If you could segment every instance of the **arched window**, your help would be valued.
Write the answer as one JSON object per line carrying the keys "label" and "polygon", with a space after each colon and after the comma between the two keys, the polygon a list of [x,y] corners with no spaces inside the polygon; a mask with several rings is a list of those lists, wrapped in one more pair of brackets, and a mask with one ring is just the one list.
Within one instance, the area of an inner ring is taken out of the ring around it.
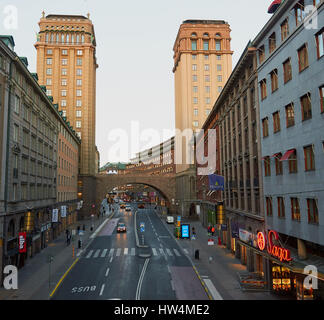
{"label": "arched window", "polygon": [[208,33],[204,33],[203,36],[204,37],[209,37],[209,34]]}
{"label": "arched window", "polygon": [[66,36],[66,42],[68,45],[70,41],[70,37],[68,33]]}
{"label": "arched window", "polygon": [[63,38],[65,38],[63,33],[61,36],[61,41],[63,44],[65,39]]}
{"label": "arched window", "polygon": [[56,37],[56,43],[59,43],[59,34],[57,32]]}
{"label": "arched window", "polygon": [[81,39],[82,45],[85,41],[85,37],[82,33]]}
{"label": "arched window", "polygon": [[48,43],[49,41],[49,35],[50,34],[46,33],[46,38],[45,42]]}
{"label": "arched window", "polygon": [[221,37],[221,34],[220,33],[216,33],[215,36],[215,37],[219,38],[217,37]]}
{"label": "arched window", "polygon": [[195,32],[191,34],[191,37],[197,37],[197,34]]}

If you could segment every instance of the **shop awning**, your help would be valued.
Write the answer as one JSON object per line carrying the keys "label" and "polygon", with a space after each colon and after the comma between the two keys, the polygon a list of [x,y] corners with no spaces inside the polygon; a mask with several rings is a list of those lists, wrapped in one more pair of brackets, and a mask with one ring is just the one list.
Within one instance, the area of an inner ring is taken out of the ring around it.
{"label": "shop awning", "polygon": [[269,8],[268,9],[268,13],[271,14],[275,12],[278,8],[280,5],[282,1],[283,0],[274,0],[271,4]]}
{"label": "shop awning", "polygon": [[284,161],[289,159],[290,156],[294,153],[296,149],[290,149],[292,150],[288,150],[283,156],[280,160],[280,161]]}
{"label": "shop awning", "polygon": [[278,156],[282,153],[275,153],[275,154],[270,157],[272,158],[278,158]]}

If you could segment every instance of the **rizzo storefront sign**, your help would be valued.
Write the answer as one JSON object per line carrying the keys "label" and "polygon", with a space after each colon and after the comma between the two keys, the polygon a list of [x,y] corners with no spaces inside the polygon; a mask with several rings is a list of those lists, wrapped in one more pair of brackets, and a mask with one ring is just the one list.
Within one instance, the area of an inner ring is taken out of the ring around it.
{"label": "rizzo storefront sign", "polygon": [[266,247],[268,252],[268,253],[273,256],[277,258],[281,261],[286,261],[288,262],[292,260],[290,256],[290,250],[277,246],[273,244],[273,240],[278,240],[279,236],[277,232],[273,230],[268,231],[268,235],[267,239],[265,235],[263,232],[259,232],[257,236],[257,242],[258,246],[261,251],[265,250]]}
{"label": "rizzo storefront sign", "polygon": [[19,253],[25,253],[26,251],[26,232],[21,232],[18,234],[18,238],[19,244],[18,242],[19,248]]}

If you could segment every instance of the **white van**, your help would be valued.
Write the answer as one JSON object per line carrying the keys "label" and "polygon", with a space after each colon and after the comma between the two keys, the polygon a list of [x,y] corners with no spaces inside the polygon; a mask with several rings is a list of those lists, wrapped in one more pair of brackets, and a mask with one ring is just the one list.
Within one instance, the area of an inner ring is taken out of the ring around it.
{"label": "white van", "polygon": [[168,224],[173,224],[174,222],[174,217],[172,216],[167,216],[166,221]]}

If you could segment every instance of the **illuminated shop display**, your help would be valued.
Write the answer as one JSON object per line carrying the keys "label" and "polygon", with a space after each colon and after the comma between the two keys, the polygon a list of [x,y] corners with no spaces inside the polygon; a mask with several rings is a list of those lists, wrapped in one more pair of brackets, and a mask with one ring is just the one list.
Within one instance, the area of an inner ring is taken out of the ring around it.
{"label": "illuminated shop display", "polygon": [[294,280],[290,271],[288,268],[276,265],[275,264],[272,268],[272,282],[273,290],[276,291],[286,291],[286,292],[290,291],[296,287],[296,281],[295,277]]}

